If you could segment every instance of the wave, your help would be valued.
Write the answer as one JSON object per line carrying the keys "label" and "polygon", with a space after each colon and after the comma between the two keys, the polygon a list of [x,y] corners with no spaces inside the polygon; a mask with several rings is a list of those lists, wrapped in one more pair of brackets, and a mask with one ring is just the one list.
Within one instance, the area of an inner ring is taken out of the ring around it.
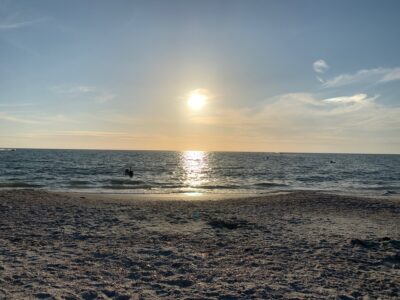
{"label": "wave", "polygon": [[309,183],[315,182],[319,183],[320,182],[324,182],[333,181],[337,178],[334,176],[329,176],[313,175],[315,176],[300,177],[296,178],[297,181],[302,182],[311,182]]}
{"label": "wave", "polygon": [[160,188],[168,188],[172,189],[177,188],[184,188],[185,186],[181,184],[172,184],[164,183],[166,184],[161,183],[157,183],[154,185]]}
{"label": "wave", "polygon": [[108,182],[112,185],[136,185],[145,184],[145,182],[140,180],[136,180],[122,179],[113,179],[109,181],[107,181],[108,184]]}
{"label": "wave", "polygon": [[381,191],[388,190],[386,191],[400,190],[400,187],[398,186],[383,186],[371,187],[367,186],[363,189],[372,190]]}
{"label": "wave", "polygon": [[69,183],[71,185],[89,185],[90,183],[89,181],[79,180],[70,180]]}
{"label": "wave", "polygon": [[254,184],[254,186],[261,187],[286,187],[289,185],[281,183],[267,182],[260,182],[262,183],[258,183]]}
{"label": "wave", "polygon": [[221,166],[219,167],[213,167],[214,170],[242,170],[246,168],[243,166]]}
{"label": "wave", "polygon": [[103,189],[120,190],[126,190],[143,189],[152,189],[153,187],[154,186],[146,185],[136,185],[131,186],[121,185],[104,185],[100,187]]}
{"label": "wave", "polygon": [[238,189],[243,188],[243,187],[236,185],[202,185],[198,186],[194,186],[190,188],[207,189]]}
{"label": "wave", "polygon": [[0,183],[0,188],[39,188],[44,186],[42,185],[34,184],[22,182],[6,182],[4,183]]}
{"label": "wave", "polygon": [[74,188],[85,189],[89,189],[94,188],[93,183],[89,181],[79,180],[72,180],[68,182],[69,186],[69,187]]}

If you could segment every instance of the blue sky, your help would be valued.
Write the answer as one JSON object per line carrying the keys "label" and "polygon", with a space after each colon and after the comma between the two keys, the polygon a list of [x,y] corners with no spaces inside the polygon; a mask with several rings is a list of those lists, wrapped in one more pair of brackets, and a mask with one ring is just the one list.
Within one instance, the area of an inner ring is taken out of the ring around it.
{"label": "blue sky", "polygon": [[[133,149],[284,151],[400,153],[400,3],[396,1],[120,1],[0,1],[0,147],[88,148]],[[207,105],[200,111],[193,111],[185,105],[187,96],[195,89],[202,89],[207,95]]]}

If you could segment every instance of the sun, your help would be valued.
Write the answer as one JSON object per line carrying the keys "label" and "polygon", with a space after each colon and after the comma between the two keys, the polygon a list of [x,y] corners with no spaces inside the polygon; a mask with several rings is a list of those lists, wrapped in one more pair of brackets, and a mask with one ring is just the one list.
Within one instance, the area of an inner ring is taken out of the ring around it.
{"label": "sun", "polygon": [[187,103],[190,109],[191,108],[193,110],[199,110],[202,108],[203,108],[207,101],[207,95],[200,90],[193,90],[189,95],[187,99]]}

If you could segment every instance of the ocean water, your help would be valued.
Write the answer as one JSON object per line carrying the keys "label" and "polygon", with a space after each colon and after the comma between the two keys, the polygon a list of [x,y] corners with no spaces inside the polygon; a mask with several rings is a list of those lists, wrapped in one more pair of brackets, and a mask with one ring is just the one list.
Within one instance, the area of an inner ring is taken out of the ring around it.
{"label": "ocean water", "polygon": [[[384,195],[388,196],[400,194],[400,155],[331,154],[275,153],[204,152],[192,151],[183,152],[163,151],[108,151],[86,150],[46,150],[18,149],[14,151],[0,151],[0,188],[43,188],[47,190],[113,193],[149,193],[153,194],[188,193],[264,193],[302,189],[307,189],[337,192],[359,192],[363,194]],[[124,175],[124,170],[131,167],[134,173],[132,179]]]}

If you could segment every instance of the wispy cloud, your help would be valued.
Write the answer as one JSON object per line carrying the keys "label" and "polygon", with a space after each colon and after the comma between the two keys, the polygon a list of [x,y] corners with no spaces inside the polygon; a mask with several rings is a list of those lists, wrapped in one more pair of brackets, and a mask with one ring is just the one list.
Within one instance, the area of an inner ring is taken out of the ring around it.
{"label": "wispy cloud", "polygon": [[[278,142],[284,140],[299,143],[315,143],[322,140],[331,139],[330,143],[343,138],[357,140],[360,136],[355,134],[355,132],[364,136],[365,142],[371,142],[382,134],[391,135],[392,139],[396,140],[400,130],[400,107],[387,107],[377,102],[378,96],[369,96],[365,94],[359,94],[323,99],[319,99],[308,93],[296,93],[278,96],[268,100],[263,106],[256,109],[245,108],[241,110],[231,110],[221,109],[215,112],[212,116],[198,117],[192,121],[215,128],[228,128],[238,134],[250,136],[262,140],[269,137]],[[299,137],[303,141],[298,141]]]}
{"label": "wispy cloud", "polygon": [[75,131],[58,131],[51,133],[52,135],[65,136],[86,137],[125,137],[130,136],[128,133],[124,132],[104,131],[96,131],[88,130],[90,131],[81,130],[77,130]]}
{"label": "wispy cloud", "polygon": [[325,60],[321,59],[319,59],[313,63],[313,68],[315,72],[320,73],[324,73],[329,69],[329,65],[327,64]]}
{"label": "wispy cloud", "polygon": [[0,21],[0,31],[3,31],[17,29],[24,27],[28,27],[38,23],[44,22],[45,21],[49,19],[47,18],[41,18],[37,19],[25,21],[17,20],[6,20]]}
{"label": "wispy cloud", "polygon": [[76,85],[78,86],[55,86],[48,88],[52,91],[56,93],[63,94],[77,95],[82,94],[91,93],[96,92],[96,88],[92,86]]}
{"label": "wispy cloud", "polygon": [[383,76],[383,78],[381,78],[380,82],[385,82],[397,80],[400,80],[400,68],[396,68],[392,69]]}
{"label": "wispy cloud", "polygon": [[22,117],[12,115],[2,112],[0,112],[0,120],[2,120],[15,123],[32,124],[44,124],[45,122],[38,120]]}
{"label": "wispy cloud", "polygon": [[79,97],[84,95],[89,97],[95,101],[100,103],[104,103],[113,100],[116,96],[116,95],[107,91],[98,88],[94,86],[77,85],[75,86],[55,86],[48,88],[53,92],[58,94],[67,95],[71,97]]}
{"label": "wispy cloud", "polygon": [[0,112],[0,120],[7,121],[7,122],[27,124],[34,124],[38,125],[42,124],[67,123],[78,123],[76,120],[69,118],[62,114],[50,115],[32,115],[32,113],[29,114],[29,117],[25,116],[27,115],[26,113],[22,113],[20,112],[16,114],[13,114],[9,112],[3,112]]}
{"label": "wispy cloud", "polygon": [[[387,130],[400,129],[400,108],[392,107],[387,107],[377,102],[378,96],[369,96],[366,94],[358,94],[325,99],[318,99],[310,94],[292,94],[280,97],[277,101],[270,105],[266,105],[263,112],[268,114],[263,117],[280,113],[280,118],[291,120],[291,125],[303,130],[305,132],[308,130],[314,132],[329,133],[325,130],[333,130],[342,134],[350,136],[352,134],[347,130],[356,130],[367,133],[372,130],[378,129]],[[292,106],[292,110],[287,108]]]}
{"label": "wispy cloud", "polygon": [[110,131],[83,130],[57,130],[55,131],[47,130],[45,131],[37,131],[27,134],[23,134],[19,135],[20,137],[39,138],[73,138],[71,139],[78,138],[102,139],[110,141],[110,139],[119,140],[149,139],[153,139],[154,137],[146,135],[138,134],[134,134],[126,132]]}
{"label": "wispy cloud", "polygon": [[35,105],[32,103],[0,103],[0,107],[7,108],[11,108],[26,107],[30,107]]}
{"label": "wispy cloud", "polygon": [[392,81],[396,80],[400,80],[400,68],[384,68],[364,69],[357,72],[353,74],[341,74],[331,79],[326,80],[323,85],[323,87],[328,88],[339,87],[359,83],[380,83]]}
{"label": "wispy cloud", "polygon": [[361,103],[367,99],[368,95],[366,94],[356,94],[352,96],[345,96],[330,98],[322,100],[323,102],[328,103]]}
{"label": "wispy cloud", "polygon": [[46,123],[78,123],[80,122],[76,120],[66,116],[62,114],[55,114],[57,115],[43,116],[39,116],[38,119]]}
{"label": "wispy cloud", "polygon": [[105,92],[99,92],[94,98],[95,101],[99,103],[103,103],[108,102],[112,100],[116,97],[116,95],[111,93]]}

